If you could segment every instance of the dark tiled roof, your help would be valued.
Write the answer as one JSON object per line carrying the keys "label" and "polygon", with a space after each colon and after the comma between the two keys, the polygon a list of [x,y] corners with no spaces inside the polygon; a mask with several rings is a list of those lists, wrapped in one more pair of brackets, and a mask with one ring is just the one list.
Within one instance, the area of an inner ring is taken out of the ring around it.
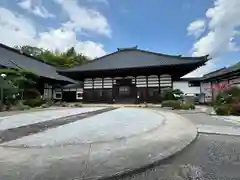
{"label": "dark tiled roof", "polygon": [[29,71],[39,76],[56,80],[69,82],[73,83],[77,83],[77,82],[69,78],[64,76],[57,73],[56,67],[53,66],[39,59],[33,57],[29,55],[22,53],[19,51],[13,48],[7,46],[0,43],[0,65],[5,67],[19,69],[24,69]]}
{"label": "dark tiled roof", "polygon": [[226,69],[226,67],[224,67],[219,69],[218,69],[209,73],[205,74],[204,77],[211,76],[219,73]]}
{"label": "dark tiled roof", "polygon": [[110,70],[121,69],[132,68],[151,67],[168,66],[181,65],[186,64],[184,65],[191,64],[202,65],[208,60],[207,57],[209,56],[195,57],[188,57],[176,56],[168,55],[157,53],[131,48],[127,49],[119,50],[115,52],[102,57],[96,59],[86,64],[63,70],[59,70],[62,72],[78,72],[76,71],[82,72],[87,71]]}
{"label": "dark tiled roof", "polygon": [[229,74],[234,73],[232,72],[239,71],[240,69],[240,62],[238,63],[237,63],[234,65],[227,68],[225,67],[212,72],[207,74],[203,76],[203,80],[205,80],[219,77]]}

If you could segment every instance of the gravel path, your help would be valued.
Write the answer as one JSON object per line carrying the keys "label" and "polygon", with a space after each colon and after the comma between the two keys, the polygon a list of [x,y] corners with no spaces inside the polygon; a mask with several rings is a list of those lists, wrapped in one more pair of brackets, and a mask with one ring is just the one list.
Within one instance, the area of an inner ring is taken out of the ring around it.
{"label": "gravel path", "polygon": [[5,130],[19,127],[41,122],[59,118],[67,116],[90,112],[102,109],[104,108],[99,107],[95,107],[97,108],[69,108],[58,110],[53,110],[41,111],[29,113],[23,113],[15,115],[0,117],[0,130]]}
{"label": "gravel path", "polygon": [[50,129],[46,131],[29,136],[24,137],[11,142],[6,143],[9,146],[24,146],[31,147],[54,146],[58,146],[66,144],[73,144],[94,143],[114,141],[143,133],[156,128],[162,125],[164,117],[154,111],[144,109],[132,108],[120,108],[115,110],[100,114],[86,118],[81,121],[77,121],[69,124],[65,124],[56,128]]}
{"label": "gravel path", "polygon": [[[202,170],[202,174],[205,180],[240,180],[240,136],[234,136],[234,131],[239,131],[240,126],[233,123],[215,119],[203,113],[185,114],[181,112],[181,115],[187,118],[199,127],[201,127],[203,132],[205,130],[216,132],[215,131],[223,132],[224,131],[233,133],[231,136],[225,135],[217,135],[201,133],[198,137],[197,140],[184,150],[176,155],[150,167],[146,169],[142,169],[131,174],[130,174],[116,178],[111,178],[109,179],[138,180],[178,180],[173,177],[174,175],[178,171],[180,166],[188,164]],[[66,168],[66,175],[72,171],[66,167]],[[63,180],[63,177],[57,177],[53,180]],[[114,132],[113,128],[111,132]],[[152,119],[148,117],[147,119]],[[196,175],[193,171],[192,173]],[[121,131],[121,128],[118,130]]]}
{"label": "gravel path", "polygon": [[[0,131],[0,143],[2,143],[18,139],[19,138],[21,138],[25,136],[29,136],[46,130],[51,128],[55,128],[59,126],[63,125],[84,119],[85,118],[90,117],[95,115],[113,110],[114,108],[105,108],[103,109],[99,109],[99,110],[82,113],[60,118],[54,119],[52,119],[48,121],[39,122],[37,123],[19,127],[6,130]],[[72,131],[70,129],[69,131],[62,134],[64,136],[68,133]]]}

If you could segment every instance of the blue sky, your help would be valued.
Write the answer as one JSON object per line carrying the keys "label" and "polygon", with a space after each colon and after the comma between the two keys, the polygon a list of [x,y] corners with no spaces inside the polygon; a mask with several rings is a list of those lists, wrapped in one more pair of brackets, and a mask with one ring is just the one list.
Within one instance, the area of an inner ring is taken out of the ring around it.
{"label": "blue sky", "polygon": [[170,54],[181,54],[187,56],[198,56],[207,54],[211,54],[212,60],[205,66],[192,73],[191,76],[199,76],[210,71],[224,66],[228,66],[240,60],[239,53],[240,33],[240,1],[238,0],[135,0],[0,0],[0,42],[4,43],[10,46],[27,44],[53,50],[63,51],[67,48],[74,46],[78,52],[81,52],[90,57],[94,58],[114,51],[119,47],[127,47],[137,45],[141,49]]}

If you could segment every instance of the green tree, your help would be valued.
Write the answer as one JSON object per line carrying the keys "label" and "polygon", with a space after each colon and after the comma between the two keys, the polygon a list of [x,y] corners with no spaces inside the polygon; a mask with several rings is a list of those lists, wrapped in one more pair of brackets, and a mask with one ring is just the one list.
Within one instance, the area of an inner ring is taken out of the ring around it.
{"label": "green tree", "polygon": [[67,62],[66,65],[66,66],[71,67],[77,65],[81,65],[89,61],[90,60],[89,58],[85,56],[80,53],[77,53],[74,47],[72,47],[68,49],[67,48],[66,52],[61,53],[61,56],[65,58]]}
{"label": "green tree", "polygon": [[29,46],[16,46],[15,48],[27,54],[29,54],[44,61],[57,67],[63,68],[70,67],[77,65],[81,65],[89,61],[90,59],[82,54],[81,53],[77,53],[74,47],[72,47],[61,53],[56,51],[56,52],[51,51],[42,49],[40,48]]}
{"label": "green tree", "polygon": [[74,47],[72,47],[68,49],[65,53],[67,57],[76,57],[77,55],[77,54]]}
{"label": "green tree", "polygon": [[5,97],[10,97],[14,94],[18,93],[22,95],[23,95],[24,91],[31,88],[32,89],[33,89],[39,77],[36,75],[30,72],[21,69],[15,70],[17,69],[11,69],[4,68],[0,69],[0,74],[5,74],[6,76],[3,81],[5,85],[1,86],[6,90]]}

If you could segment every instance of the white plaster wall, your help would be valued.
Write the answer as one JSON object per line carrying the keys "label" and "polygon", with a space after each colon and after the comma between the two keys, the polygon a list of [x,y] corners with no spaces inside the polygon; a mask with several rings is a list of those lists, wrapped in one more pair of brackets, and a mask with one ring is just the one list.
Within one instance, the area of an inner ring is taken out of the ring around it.
{"label": "white plaster wall", "polygon": [[178,81],[180,82],[175,81],[174,83],[173,81],[173,89],[179,89],[185,94],[200,94],[200,87],[189,87],[188,82],[186,81]]}

